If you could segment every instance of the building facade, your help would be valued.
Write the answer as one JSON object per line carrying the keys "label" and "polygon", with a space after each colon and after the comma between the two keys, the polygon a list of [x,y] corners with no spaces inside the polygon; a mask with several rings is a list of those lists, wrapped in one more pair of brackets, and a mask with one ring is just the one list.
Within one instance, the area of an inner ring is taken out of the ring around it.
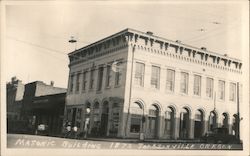
{"label": "building facade", "polygon": [[25,91],[23,96],[22,119],[28,122],[28,130],[27,128],[28,133],[35,134],[37,129],[38,125],[42,124],[48,126],[48,135],[57,135],[61,134],[61,131],[63,115],[65,104],[66,89],[64,88],[55,87],[53,80],[50,85],[48,85],[41,81],[37,81],[26,84],[25,85]]}
{"label": "building facade", "polygon": [[[89,118],[89,126],[88,131],[89,135],[107,137],[134,138],[138,138],[143,135],[145,139],[194,139],[199,138],[207,132],[217,127],[227,127],[232,135],[236,133],[235,120],[237,117],[237,104],[238,99],[237,84],[241,85],[242,75],[242,62],[240,60],[208,51],[205,47],[198,48],[183,44],[179,41],[172,41],[156,36],[151,32],[144,33],[133,29],[127,29],[120,32],[77,50],[69,54],[70,63],[69,66],[70,69],[65,111],[65,122],[69,121],[80,128],[82,132],[87,122],[86,118]],[[90,114],[86,113],[86,108],[90,108]]]}
{"label": "building facade", "polygon": [[20,79],[19,81],[16,77],[12,77],[11,82],[8,82],[6,86],[7,92],[7,111],[7,119],[10,120],[19,120],[20,118],[22,103],[23,96],[24,92],[24,85]]}

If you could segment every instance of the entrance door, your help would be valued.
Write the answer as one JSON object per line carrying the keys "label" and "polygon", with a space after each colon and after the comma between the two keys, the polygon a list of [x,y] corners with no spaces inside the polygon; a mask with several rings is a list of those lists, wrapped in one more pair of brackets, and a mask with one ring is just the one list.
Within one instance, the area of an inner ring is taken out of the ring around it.
{"label": "entrance door", "polygon": [[156,138],[157,134],[158,118],[159,113],[159,109],[154,105],[151,105],[150,109],[149,110],[148,125],[148,134],[149,136],[147,137],[152,138]]}
{"label": "entrance door", "polygon": [[188,139],[189,127],[189,119],[190,121],[189,116],[190,114],[188,110],[187,109],[183,109],[181,113],[180,114],[180,127],[179,131],[180,129],[179,134],[181,139]]}
{"label": "entrance door", "polygon": [[196,110],[195,119],[194,133],[194,137],[196,138],[200,138],[202,136],[203,124],[203,113],[202,112],[198,110],[197,112]]}
{"label": "entrance door", "polygon": [[101,122],[100,133],[101,136],[105,136],[107,135],[108,127],[108,123],[109,111],[108,104],[106,101],[103,106],[101,118]]}

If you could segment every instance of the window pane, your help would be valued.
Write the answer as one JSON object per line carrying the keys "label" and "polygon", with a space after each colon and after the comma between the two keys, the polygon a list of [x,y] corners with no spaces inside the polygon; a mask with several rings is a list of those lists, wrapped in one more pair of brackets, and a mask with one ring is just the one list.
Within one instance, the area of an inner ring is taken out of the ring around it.
{"label": "window pane", "polygon": [[201,76],[197,75],[194,75],[194,95],[196,95],[200,96],[201,88]]}
{"label": "window pane", "polygon": [[73,89],[74,85],[73,87],[74,83],[74,76],[73,73],[70,77],[70,92],[73,92]]}
{"label": "window pane", "polygon": [[80,73],[77,73],[76,80],[76,92],[79,92],[80,84]]}
{"label": "window pane", "polygon": [[236,99],[236,84],[234,83],[230,83],[230,88],[229,93],[230,91],[230,98],[229,96],[230,101],[235,101]]}
{"label": "window pane", "polygon": [[97,90],[100,91],[102,87],[103,73],[103,69],[105,68],[101,67],[100,66],[98,73],[98,86]]}
{"label": "window pane", "polygon": [[109,87],[110,85],[111,75],[112,77],[111,72],[111,65],[108,65],[107,68],[106,82],[106,87]]}
{"label": "window pane", "polygon": [[140,132],[140,128],[141,118],[136,116],[133,116],[132,114],[131,121],[130,132],[135,133],[139,133]]}
{"label": "window pane", "polygon": [[218,91],[219,99],[224,100],[225,98],[225,81],[223,81],[219,80],[218,88],[219,86]]}
{"label": "window pane", "polygon": [[181,73],[181,88],[180,89],[181,93],[183,93],[187,94],[188,92],[188,73],[182,72]]}
{"label": "window pane", "polygon": [[94,69],[92,69],[90,73],[90,84],[89,88],[92,89],[93,89],[94,83]]}
{"label": "window pane", "polygon": [[154,88],[159,89],[159,85],[160,71],[160,67],[152,66],[151,79],[151,87]]}
{"label": "window pane", "polygon": [[121,62],[117,63],[117,68],[120,69],[116,72],[115,77],[115,85],[117,86],[121,85],[122,69],[121,71]]}
{"label": "window pane", "polygon": [[137,61],[136,65],[135,78],[135,84],[141,86],[145,85],[144,84],[144,75],[145,65],[142,63],[138,63]]}
{"label": "window pane", "polygon": [[83,74],[83,79],[82,90],[85,91],[86,90],[87,80],[87,71],[84,71]]}
{"label": "window pane", "polygon": [[206,96],[210,98],[214,97],[213,96],[213,79],[211,78],[207,78],[206,81]]}
{"label": "window pane", "polygon": [[166,89],[169,91],[174,91],[175,76],[175,71],[173,70],[167,69],[167,76]]}

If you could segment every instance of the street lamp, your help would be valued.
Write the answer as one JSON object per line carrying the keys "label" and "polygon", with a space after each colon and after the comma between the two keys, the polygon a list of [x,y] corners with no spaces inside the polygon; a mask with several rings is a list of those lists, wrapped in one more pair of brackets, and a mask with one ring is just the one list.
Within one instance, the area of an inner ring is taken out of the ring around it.
{"label": "street lamp", "polygon": [[90,112],[90,108],[86,108],[86,117],[84,130],[85,132],[84,136],[85,140],[87,137],[88,129],[90,120],[89,116]]}
{"label": "street lamp", "polygon": [[73,36],[71,36],[71,39],[67,42],[71,43],[75,43],[75,51],[77,47],[77,40],[73,38],[75,37]]}

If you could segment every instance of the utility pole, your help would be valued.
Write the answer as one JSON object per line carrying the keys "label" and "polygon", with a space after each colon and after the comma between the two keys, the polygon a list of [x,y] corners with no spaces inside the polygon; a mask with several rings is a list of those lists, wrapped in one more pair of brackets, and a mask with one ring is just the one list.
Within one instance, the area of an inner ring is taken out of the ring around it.
{"label": "utility pole", "polygon": [[135,49],[135,45],[133,45],[132,49],[131,68],[130,82],[129,97],[129,101],[128,110],[125,126],[125,135],[128,136],[127,132],[128,124],[129,117],[130,113],[131,100],[132,94],[132,89],[133,75],[133,68],[134,62],[133,64],[134,60],[134,55]]}
{"label": "utility pole", "polygon": [[237,111],[236,126],[236,136],[239,140],[240,138],[240,119],[241,121],[240,116],[239,99],[239,82],[237,82]]}

